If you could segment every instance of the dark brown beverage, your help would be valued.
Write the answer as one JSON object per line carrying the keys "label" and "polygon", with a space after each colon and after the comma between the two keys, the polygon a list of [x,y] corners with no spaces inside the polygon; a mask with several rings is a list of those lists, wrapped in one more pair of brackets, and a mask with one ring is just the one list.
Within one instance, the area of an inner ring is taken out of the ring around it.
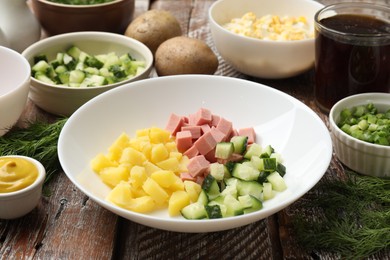
{"label": "dark brown beverage", "polygon": [[349,14],[337,14],[337,15],[322,19],[318,23],[316,32],[315,47],[316,52],[315,63],[315,81],[316,85],[315,90],[316,102],[323,110],[328,111],[339,100],[349,95],[367,92],[390,92],[390,23],[370,16]]}

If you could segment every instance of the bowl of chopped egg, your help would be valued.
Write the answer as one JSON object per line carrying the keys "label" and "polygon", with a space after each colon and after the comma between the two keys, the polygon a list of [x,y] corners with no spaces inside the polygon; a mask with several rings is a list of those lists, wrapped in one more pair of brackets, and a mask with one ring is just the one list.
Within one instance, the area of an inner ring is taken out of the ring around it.
{"label": "bowl of chopped egg", "polygon": [[311,0],[297,0],[292,2],[288,0],[276,0],[272,1],[262,0],[255,1],[251,0],[218,0],[209,8],[209,23],[213,40],[218,52],[225,61],[238,71],[247,75],[261,78],[274,79],[286,78],[298,75],[310,69],[314,64],[314,15],[324,5]]}

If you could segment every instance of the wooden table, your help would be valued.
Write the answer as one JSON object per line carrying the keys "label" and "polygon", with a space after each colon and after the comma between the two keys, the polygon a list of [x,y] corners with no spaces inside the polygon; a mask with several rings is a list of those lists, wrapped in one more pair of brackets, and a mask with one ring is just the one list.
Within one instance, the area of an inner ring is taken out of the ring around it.
{"label": "wooden table", "polygon": [[[59,172],[49,184],[51,195],[42,199],[38,207],[25,217],[15,220],[0,220],[0,259],[335,259],[332,254],[324,252],[307,252],[297,244],[292,228],[291,217],[299,213],[300,200],[287,208],[265,219],[249,225],[231,230],[211,233],[180,233],[164,231],[144,226],[119,217],[97,205],[77,189],[68,179],[63,172]],[[149,9],[165,9],[173,13],[181,23],[184,33],[192,37],[202,39],[216,51],[211,38],[206,16],[209,6],[215,1],[209,0],[136,0],[135,17]],[[281,80],[266,80],[249,77],[234,71],[219,57],[220,65],[216,74],[249,79],[272,87],[294,96],[311,108],[328,124],[328,118],[316,106],[313,100],[313,70],[292,78]],[[37,120],[52,120],[56,117],[40,110],[30,100],[18,124],[23,124],[24,119]],[[324,176],[326,178],[344,175],[343,167],[334,156]],[[377,258],[382,259],[390,257],[379,253]],[[332,0],[321,0],[325,4],[332,3]],[[388,5],[390,0],[379,0]]]}

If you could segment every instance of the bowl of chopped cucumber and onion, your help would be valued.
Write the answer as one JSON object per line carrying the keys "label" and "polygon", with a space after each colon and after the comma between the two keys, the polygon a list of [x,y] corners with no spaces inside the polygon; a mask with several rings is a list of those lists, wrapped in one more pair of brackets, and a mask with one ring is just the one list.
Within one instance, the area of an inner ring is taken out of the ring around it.
{"label": "bowl of chopped cucumber and onion", "polygon": [[46,38],[28,47],[22,54],[31,65],[31,83],[29,96],[34,103],[45,111],[58,115],[69,116],[83,104],[92,98],[106,91],[127,83],[148,77],[152,68],[153,56],[149,49],[142,43],[134,39],[122,35],[104,32],[74,32]]}
{"label": "bowl of chopped cucumber and onion", "polygon": [[336,103],[332,108],[329,115],[331,134],[333,141],[335,153],[338,159],[346,166],[362,174],[390,178],[390,93],[364,93],[350,96],[343,99]]}

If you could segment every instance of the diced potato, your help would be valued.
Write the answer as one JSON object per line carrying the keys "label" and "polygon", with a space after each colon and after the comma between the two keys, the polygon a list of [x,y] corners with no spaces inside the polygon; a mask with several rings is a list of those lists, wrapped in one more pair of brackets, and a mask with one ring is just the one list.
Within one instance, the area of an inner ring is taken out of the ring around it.
{"label": "diced potato", "polygon": [[169,152],[169,158],[177,158],[179,162],[180,160],[181,162],[181,160],[183,156],[183,154],[179,152]]}
{"label": "diced potato", "polygon": [[170,190],[174,192],[175,191],[184,190],[184,184],[180,177],[176,175],[176,181],[169,187],[169,191]]}
{"label": "diced potato", "polygon": [[150,129],[149,136],[151,143],[155,143],[156,144],[161,143],[165,143],[169,141],[170,141],[170,132],[166,130],[157,127],[153,127],[151,128]]}
{"label": "diced potato", "polygon": [[162,170],[161,168],[152,163],[148,161],[146,161],[143,165],[145,169],[148,176],[150,176],[153,172]]}
{"label": "diced potato", "polygon": [[127,168],[122,166],[118,166],[116,167],[108,167],[101,170],[100,175],[100,176],[104,183],[111,187],[115,187],[117,185],[122,181],[127,181],[129,178],[129,172]]}
{"label": "diced potato", "polygon": [[171,141],[166,143],[165,142],[165,146],[169,152],[178,152],[177,146],[175,141]]}
{"label": "diced potato", "polygon": [[171,196],[169,200],[168,207],[168,211],[170,216],[175,216],[179,215],[181,209],[190,204],[190,198],[187,192],[183,191],[175,191]]}
{"label": "diced potato", "polygon": [[136,188],[142,187],[143,184],[148,177],[148,176],[144,167],[135,165],[137,166],[132,167],[132,168],[130,171],[130,176],[129,181],[132,185],[135,189]]}
{"label": "diced potato", "polygon": [[168,197],[169,197],[166,191],[155,181],[151,178],[148,178],[144,183],[142,187],[143,187],[144,191],[153,198],[153,200],[157,202],[158,204],[162,204],[167,201]]}
{"label": "diced potato", "polygon": [[169,153],[167,149],[165,148],[164,144],[160,143],[152,146],[151,155],[150,154],[150,159],[152,163],[157,163],[161,161],[165,160],[169,157]]}
{"label": "diced potato", "polygon": [[149,195],[144,191],[142,187],[135,188],[132,184],[131,186],[131,190],[134,198],[141,197]]}
{"label": "diced potato", "polygon": [[183,156],[179,163],[178,170],[179,174],[181,172],[188,172],[187,166],[189,162],[189,158],[187,156]]}
{"label": "diced potato", "polygon": [[149,134],[149,130],[150,132],[149,128],[144,128],[146,129],[140,129],[136,131],[136,136],[137,138],[143,136],[147,136],[148,138]]}
{"label": "diced potato", "polygon": [[120,162],[127,162],[133,165],[138,165],[142,166],[147,160],[147,159],[143,153],[131,147],[128,147],[124,149],[122,155],[120,159]]}
{"label": "diced potato", "polygon": [[130,201],[133,198],[131,190],[130,184],[124,181],[122,181],[119,183],[113,188],[107,196],[106,199],[107,200],[121,207],[126,207],[126,206]]}
{"label": "diced potato", "polygon": [[150,177],[155,181],[162,187],[164,188],[168,188],[174,184],[176,182],[177,178],[177,177],[173,171],[165,170],[161,170],[159,171],[153,172]]}
{"label": "diced potato", "polygon": [[156,205],[155,204],[154,200],[149,196],[143,196],[141,197],[135,198],[130,201],[130,203],[125,207],[128,209],[137,212],[141,213],[145,213],[150,212],[154,210]]}
{"label": "diced potato", "polygon": [[186,180],[184,182],[184,188],[187,193],[188,193],[191,202],[196,202],[198,199],[199,195],[201,191],[201,185],[195,182]]}
{"label": "diced potato", "polygon": [[91,166],[92,170],[98,173],[104,168],[109,167],[114,167],[118,165],[118,163],[109,159],[109,158],[102,154],[98,154],[96,157],[91,160]]}
{"label": "diced potato", "polygon": [[179,166],[179,162],[177,158],[174,157],[164,160],[157,163],[155,164],[162,169],[166,170],[170,170],[176,172],[178,172]]}
{"label": "diced potato", "polygon": [[122,153],[123,149],[127,147],[129,143],[129,137],[126,133],[122,133],[109,148],[108,150],[109,152],[109,157],[113,160],[119,160],[120,157]]}

